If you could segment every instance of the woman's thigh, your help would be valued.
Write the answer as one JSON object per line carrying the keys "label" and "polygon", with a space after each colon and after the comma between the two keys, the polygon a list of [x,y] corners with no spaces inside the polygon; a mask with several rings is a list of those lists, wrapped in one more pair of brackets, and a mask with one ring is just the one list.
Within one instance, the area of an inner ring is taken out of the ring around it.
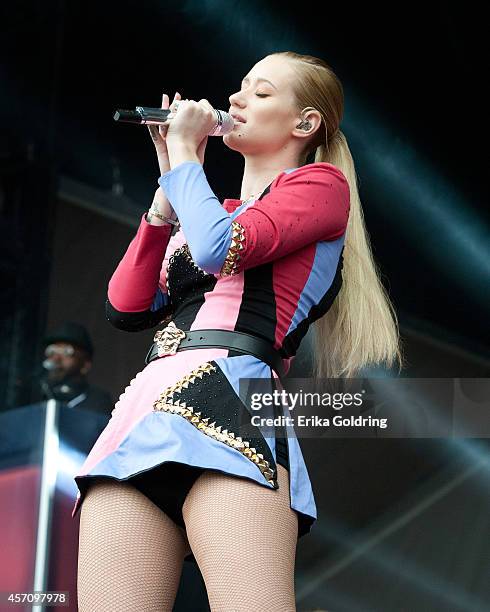
{"label": "woman's thigh", "polygon": [[78,567],[78,603],[80,612],[118,612],[138,610],[145,612],[152,610],[171,612],[180,580],[184,556],[190,551],[184,532],[150,500],[130,484],[106,479],[100,479],[91,484],[81,508]]}
{"label": "woman's thigh", "polygon": [[297,514],[290,506],[288,470],[278,464],[278,490],[269,489],[246,479],[208,470],[197,479],[185,500],[183,511],[188,540],[204,579],[212,612],[239,612],[254,609],[282,612],[295,612],[294,585],[294,570],[298,528]]}

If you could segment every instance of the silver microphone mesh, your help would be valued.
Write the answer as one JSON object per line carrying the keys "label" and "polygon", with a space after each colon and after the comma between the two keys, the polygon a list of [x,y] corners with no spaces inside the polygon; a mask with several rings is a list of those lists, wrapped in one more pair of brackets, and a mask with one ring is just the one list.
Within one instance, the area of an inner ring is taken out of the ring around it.
{"label": "silver microphone mesh", "polygon": [[217,122],[215,127],[209,135],[214,136],[222,136],[231,132],[234,128],[234,120],[231,115],[223,111],[212,109],[215,111],[217,118]]}

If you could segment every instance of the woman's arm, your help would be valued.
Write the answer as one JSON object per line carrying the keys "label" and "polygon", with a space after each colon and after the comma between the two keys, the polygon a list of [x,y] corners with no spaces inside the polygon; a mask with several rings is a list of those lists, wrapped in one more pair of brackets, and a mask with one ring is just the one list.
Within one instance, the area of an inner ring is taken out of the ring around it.
{"label": "woman's arm", "polygon": [[171,238],[172,224],[154,225],[147,222],[145,213],[141,219],[137,233],[109,281],[108,292],[106,303],[106,317],[114,327],[127,331],[141,331],[155,326],[171,314],[173,308],[166,290],[166,266],[169,252],[175,247],[175,241],[180,239],[179,232]]}
{"label": "woman's arm", "polygon": [[[108,296],[106,302],[106,317],[116,328],[128,331],[139,331],[156,326],[171,315],[173,308],[166,289],[166,268],[168,261],[168,253],[173,249],[175,240],[180,231],[171,239],[172,224],[154,214],[154,209],[163,217],[174,218],[174,212],[160,187],[156,192],[151,211],[142,216],[137,233],[111,278],[108,288]],[[159,126],[149,125],[148,129],[154,144],[161,174],[171,169],[166,141],[168,125]],[[162,95],[162,109],[169,109],[169,98],[167,94]],[[181,96],[176,91],[173,104],[180,100]]]}
{"label": "woman's arm", "polygon": [[224,209],[211,189],[201,165],[193,161],[186,161],[160,176],[159,183],[177,214],[189,245],[189,249],[196,264],[207,272],[224,276],[283,257],[309,244],[324,240],[335,240],[344,234],[347,225],[350,206],[348,181],[334,165],[322,162],[303,166],[289,173],[282,172],[272,184],[270,192],[243,212],[233,217]]}

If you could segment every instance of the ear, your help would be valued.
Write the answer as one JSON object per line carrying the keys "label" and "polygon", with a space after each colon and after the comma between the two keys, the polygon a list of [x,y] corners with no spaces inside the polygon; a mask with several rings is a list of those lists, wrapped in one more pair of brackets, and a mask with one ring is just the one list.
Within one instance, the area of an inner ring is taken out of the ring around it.
{"label": "ear", "polygon": [[83,375],[86,375],[90,370],[92,366],[92,362],[89,360],[87,360],[83,365],[80,371]]}
{"label": "ear", "polygon": [[294,135],[301,138],[309,138],[319,129],[322,123],[322,118],[320,113],[315,109],[307,106],[295,119],[295,126],[293,132]]}

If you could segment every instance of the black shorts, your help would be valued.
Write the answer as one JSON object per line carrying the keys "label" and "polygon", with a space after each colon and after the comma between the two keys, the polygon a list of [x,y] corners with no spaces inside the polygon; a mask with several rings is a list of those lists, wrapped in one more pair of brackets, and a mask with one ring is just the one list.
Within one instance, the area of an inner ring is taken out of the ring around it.
{"label": "black shorts", "polygon": [[[185,529],[185,524],[182,512],[183,505],[187,495],[198,477],[207,469],[176,462],[169,461],[127,479],[130,483],[147,497],[181,528]],[[286,441],[282,438],[277,438],[277,463],[283,466],[289,471],[289,465]],[[190,553],[184,560],[188,562],[196,563],[194,556]]]}

